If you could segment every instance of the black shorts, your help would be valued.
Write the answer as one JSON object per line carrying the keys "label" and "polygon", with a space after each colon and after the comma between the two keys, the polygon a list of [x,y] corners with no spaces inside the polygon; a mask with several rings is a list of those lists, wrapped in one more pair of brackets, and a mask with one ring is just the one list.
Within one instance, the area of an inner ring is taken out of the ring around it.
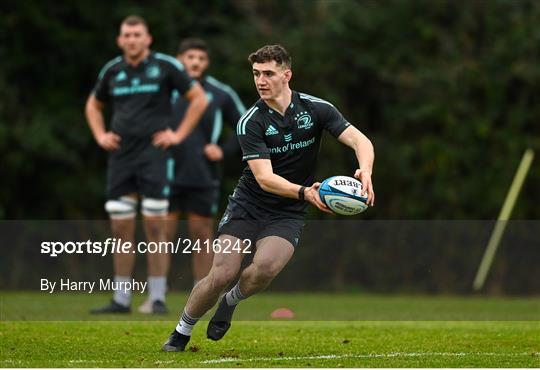
{"label": "black shorts", "polygon": [[212,217],[217,213],[219,197],[219,188],[215,187],[198,188],[196,187],[186,187],[172,186],[169,198],[169,212],[187,212],[196,214],[201,216]]}
{"label": "black shorts", "polygon": [[122,156],[115,153],[109,157],[107,172],[107,183],[106,187],[107,199],[116,199],[127,194],[136,193],[144,197],[158,199],[163,199],[168,197],[169,190],[168,186],[170,177],[172,176],[172,170],[167,162],[169,157],[168,152],[150,145],[143,150],[139,155]]}
{"label": "black shorts", "polygon": [[297,247],[304,224],[304,219],[302,214],[297,218],[270,212],[255,205],[237,198],[229,197],[229,203],[218,227],[218,235],[224,234],[233,236],[243,240],[250,239],[254,244],[259,240],[269,236],[277,236],[287,240],[295,247]]}

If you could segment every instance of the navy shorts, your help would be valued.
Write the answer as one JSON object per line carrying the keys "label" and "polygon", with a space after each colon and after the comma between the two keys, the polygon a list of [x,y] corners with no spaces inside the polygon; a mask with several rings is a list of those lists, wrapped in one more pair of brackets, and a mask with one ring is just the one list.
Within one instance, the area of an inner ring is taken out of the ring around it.
{"label": "navy shorts", "polygon": [[[144,197],[158,199],[162,199],[167,198],[169,190],[168,185],[170,176],[167,161],[169,157],[168,152],[147,143],[140,144],[136,142],[137,146],[133,149],[129,152],[125,149],[110,153],[107,171],[107,183],[106,187],[107,199],[116,199],[127,194],[136,193]],[[123,138],[121,144],[127,146],[128,141]]]}
{"label": "navy shorts", "polygon": [[200,188],[194,187],[184,187],[172,186],[169,198],[169,212],[187,212],[196,214],[201,216],[212,217],[217,213],[219,197],[219,188],[215,187]]}
{"label": "navy shorts", "polygon": [[255,205],[242,200],[240,196],[232,197],[229,197],[229,203],[218,227],[218,235],[224,234],[233,236],[242,240],[249,239],[255,244],[259,240],[269,236],[277,236],[287,240],[295,247],[298,245],[301,233],[305,222],[302,214],[297,217],[288,216],[271,212]]}

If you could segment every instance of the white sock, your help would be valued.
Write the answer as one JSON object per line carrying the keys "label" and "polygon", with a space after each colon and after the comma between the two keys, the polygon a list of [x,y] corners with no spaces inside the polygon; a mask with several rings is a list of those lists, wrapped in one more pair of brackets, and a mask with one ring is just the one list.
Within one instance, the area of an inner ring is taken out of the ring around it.
{"label": "white sock", "polygon": [[165,302],[166,287],[167,283],[167,278],[164,276],[148,276],[148,292],[150,301],[153,302],[157,300]]}
{"label": "white sock", "polygon": [[239,286],[240,282],[238,282],[230,291],[226,293],[225,298],[229,306],[234,306],[238,304],[241,300],[245,299],[245,297],[242,293]]}
{"label": "white sock", "polygon": [[[114,292],[113,298],[116,303],[126,306],[130,306],[131,302],[131,297],[132,293],[131,290],[126,290],[123,288],[127,285],[123,284],[122,289],[116,290]],[[114,276],[114,281],[117,283],[124,283],[131,282],[132,278],[129,276]]]}
{"label": "white sock", "polygon": [[196,324],[199,319],[200,318],[194,318],[188,315],[184,309],[183,313],[179,322],[175,330],[181,334],[188,336],[191,336],[194,325]]}

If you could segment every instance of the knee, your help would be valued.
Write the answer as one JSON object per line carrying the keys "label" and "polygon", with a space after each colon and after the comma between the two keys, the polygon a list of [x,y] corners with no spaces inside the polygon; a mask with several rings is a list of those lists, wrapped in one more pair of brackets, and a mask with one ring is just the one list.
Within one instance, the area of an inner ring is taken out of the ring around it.
{"label": "knee", "polygon": [[279,273],[280,269],[277,268],[274,264],[270,263],[254,263],[255,271],[255,279],[261,282],[269,282],[274,279],[275,276]]}
{"label": "knee", "polygon": [[137,200],[128,196],[123,196],[117,199],[112,199],[108,200],[105,204],[105,209],[108,214],[112,220],[130,220],[135,218],[136,214],[137,204]]}
{"label": "knee", "polygon": [[168,212],[169,203],[170,202],[166,199],[143,198],[141,205],[141,213],[145,216],[150,217],[161,216],[166,216]]}
{"label": "knee", "polygon": [[211,285],[215,290],[221,291],[231,284],[237,275],[238,271],[237,269],[222,267],[217,268],[214,267],[213,266],[207,277],[210,279]]}
{"label": "knee", "polygon": [[193,240],[199,240],[203,241],[208,240],[211,238],[212,234],[212,228],[208,227],[204,224],[200,223],[191,223],[190,226],[190,235]]}

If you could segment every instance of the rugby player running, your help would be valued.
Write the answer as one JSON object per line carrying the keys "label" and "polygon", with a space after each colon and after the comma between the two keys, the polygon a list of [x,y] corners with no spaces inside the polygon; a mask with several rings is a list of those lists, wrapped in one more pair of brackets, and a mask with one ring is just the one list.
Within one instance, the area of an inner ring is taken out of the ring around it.
{"label": "rugby player running", "polygon": [[[308,202],[325,212],[331,212],[322,202],[318,194],[319,182],[313,182],[322,131],[326,130],[341,142],[355,151],[359,166],[353,176],[361,181],[368,198],[367,203],[373,207],[375,198],[371,177],[374,159],[374,149],[369,139],[346,120],[334,106],[325,100],[291,90],[289,84],[292,76],[291,59],[287,51],[281,45],[266,45],[250,55],[255,85],[261,98],[239,119],[237,133],[246,167],[232,196],[218,228],[219,242],[223,245],[246,245],[248,240],[254,240],[256,248],[252,263],[241,272],[239,282],[221,298],[218,307],[207,328],[207,338],[214,340],[220,340],[230,327],[233,313],[239,302],[266,288],[291,258],[298,243]],[[204,314],[216,304],[222,291],[237,278],[244,255],[242,247],[225,253],[216,253],[209,274],[193,288],[178,324],[162,347],[164,351],[183,351],[190,339],[193,327]]]}

